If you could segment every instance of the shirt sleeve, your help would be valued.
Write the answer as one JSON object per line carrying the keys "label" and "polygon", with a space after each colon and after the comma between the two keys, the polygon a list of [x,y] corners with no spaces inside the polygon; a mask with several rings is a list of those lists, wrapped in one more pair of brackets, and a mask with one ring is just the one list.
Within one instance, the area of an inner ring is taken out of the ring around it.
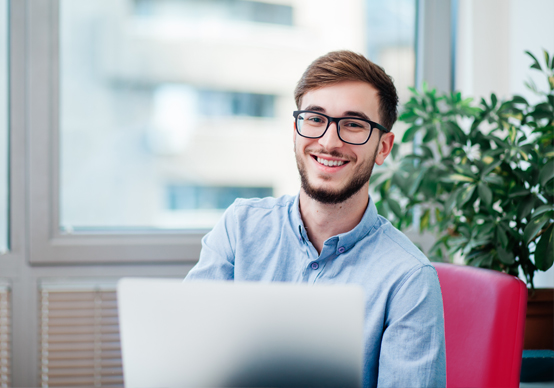
{"label": "shirt sleeve", "polygon": [[381,346],[379,362],[378,387],[446,387],[446,361],[444,331],[444,319],[442,299],[437,273],[433,266],[427,265],[414,271],[406,276],[406,280],[402,283],[390,301]]}
{"label": "shirt sleeve", "polygon": [[189,271],[184,281],[199,280],[234,280],[234,265],[237,224],[235,214],[235,203],[226,210],[222,217],[212,230],[202,238],[202,247],[198,263]]}

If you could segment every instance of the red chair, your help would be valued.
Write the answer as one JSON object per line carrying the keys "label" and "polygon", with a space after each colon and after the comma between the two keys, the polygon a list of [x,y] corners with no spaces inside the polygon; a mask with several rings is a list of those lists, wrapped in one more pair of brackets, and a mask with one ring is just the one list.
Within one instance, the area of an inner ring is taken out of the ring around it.
{"label": "red chair", "polygon": [[433,263],[437,270],[443,298],[445,325],[447,380],[447,388],[488,387],[519,387],[527,296],[526,285],[518,278],[492,270],[442,263]]}

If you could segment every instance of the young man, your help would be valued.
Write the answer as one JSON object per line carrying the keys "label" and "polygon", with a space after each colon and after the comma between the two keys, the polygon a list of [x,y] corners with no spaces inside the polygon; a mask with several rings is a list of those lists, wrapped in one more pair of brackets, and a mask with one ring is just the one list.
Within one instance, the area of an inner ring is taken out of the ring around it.
{"label": "young man", "polygon": [[443,312],[441,293],[436,271],[425,256],[400,232],[378,213],[368,194],[369,181],[374,163],[381,165],[392,149],[394,137],[390,130],[396,119],[398,98],[392,81],[381,68],[360,55],[347,51],[337,51],[320,57],[309,66],[298,83],[295,93],[297,108],[293,136],[296,159],[301,179],[301,190],[297,196],[246,200],[238,199],[226,212],[222,219],[203,240],[203,247],[198,264],[191,270],[186,279],[244,280],[337,283],[356,283],[364,288],[366,296],[364,378],[363,387],[444,387],[446,383]]}

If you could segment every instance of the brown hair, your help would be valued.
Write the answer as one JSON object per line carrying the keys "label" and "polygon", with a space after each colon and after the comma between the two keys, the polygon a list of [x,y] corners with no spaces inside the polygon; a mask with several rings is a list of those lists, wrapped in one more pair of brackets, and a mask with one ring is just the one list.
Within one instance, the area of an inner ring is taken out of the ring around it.
{"label": "brown hair", "polygon": [[320,57],[311,63],[302,76],[295,89],[295,99],[297,107],[300,108],[302,98],[304,94],[313,89],[345,81],[360,81],[368,83],[377,89],[379,98],[379,106],[380,124],[390,130],[397,118],[397,112],[398,98],[395,87],[390,76],[388,76],[382,68],[367,59],[362,55],[349,51],[343,51],[334,51]]}

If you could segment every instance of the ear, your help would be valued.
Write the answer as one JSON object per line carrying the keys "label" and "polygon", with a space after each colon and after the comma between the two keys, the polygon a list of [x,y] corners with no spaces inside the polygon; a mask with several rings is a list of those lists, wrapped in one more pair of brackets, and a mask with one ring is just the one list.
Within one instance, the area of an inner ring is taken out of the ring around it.
{"label": "ear", "polygon": [[391,132],[387,133],[384,133],[379,140],[379,144],[376,156],[375,157],[375,163],[378,165],[382,165],[387,157],[390,153],[393,147],[394,143],[394,134]]}
{"label": "ear", "polygon": [[296,122],[293,122],[293,141],[295,144],[297,132],[296,129]]}

